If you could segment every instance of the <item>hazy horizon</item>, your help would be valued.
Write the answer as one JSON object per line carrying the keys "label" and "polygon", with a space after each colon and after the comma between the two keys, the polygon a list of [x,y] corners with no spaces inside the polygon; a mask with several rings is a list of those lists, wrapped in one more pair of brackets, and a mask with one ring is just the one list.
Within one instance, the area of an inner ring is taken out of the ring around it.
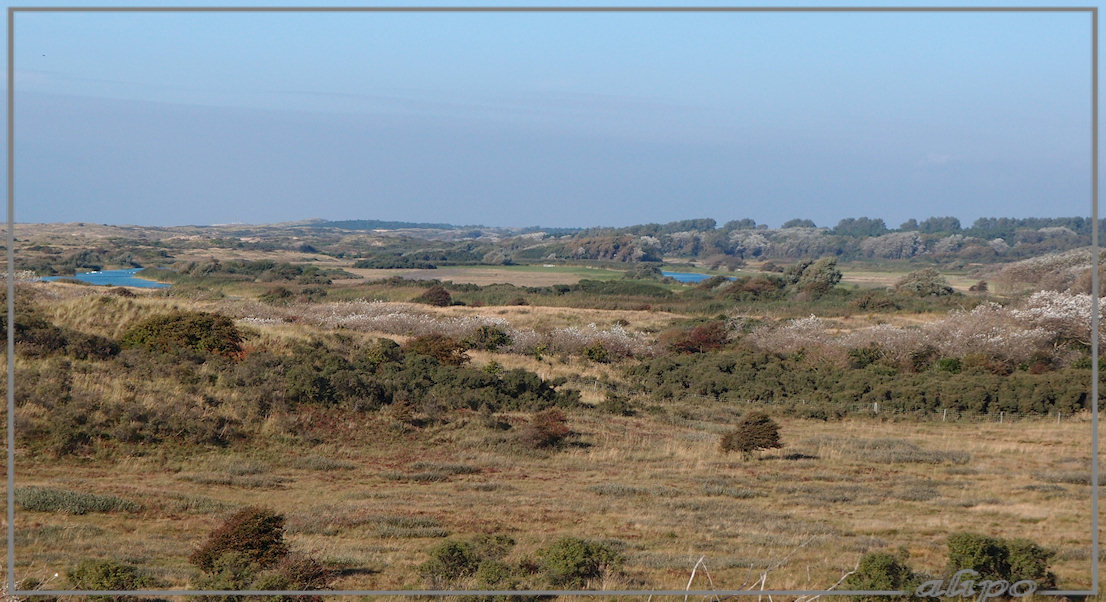
{"label": "hazy horizon", "polygon": [[711,215],[721,223],[746,217],[775,226],[797,216],[830,226],[843,216],[881,218],[892,229],[912,216],[954,216],[968,224],[977,217],[1090,214],[1090,27],[1082,13],[845,14],[629,13],[351,13],[347,14],[59,13],[15,14],[16,219],[179,224],[294,221],[313,217],[560,227],[671,222],[689,215]]}

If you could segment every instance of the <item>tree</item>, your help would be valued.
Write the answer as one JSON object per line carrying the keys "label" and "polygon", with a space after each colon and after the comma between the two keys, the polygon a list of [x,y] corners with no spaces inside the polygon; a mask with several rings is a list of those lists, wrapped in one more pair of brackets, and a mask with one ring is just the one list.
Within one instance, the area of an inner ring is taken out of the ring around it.
{"label": "tree", "polygon": [[926,268],[908,274],[895,284],[895,291],[921,297],[951,295],[954,291],[947,281],[936,269]]}
{"label": "tree", "polygon": [[950,217],[931,217],[921,222],[918,226],[919,232],[930,234],[936,234],[940,233],[953,234],[960,233],[961,229],[961,223],[957,218],[949,216]]}
{"label": "tree", "polygon": [[795,228],[816,228],[816,223],[809,219],[803,219],[795,218],[783,223],[780,229]]}
{"label": "tree", "polygon": [[779,434],[779,427],[777,423],[764,413],[753,412],[741,417],[734,430],[724,435],[721,441],[721,451],[726,452],[740,451],[747,460],[757,450],[778,448],[782,447]]}
{"label": "tree", "polygon": [[799,276],[797,284],[800,291],[816,298],[827,293],[842,279],[842,274],[837,268],[837,260],[833,256],[820,259],[807,267]]}
{"label": "tree", "polygon": [[858,218],[843,218],[834,228],[832,233],[840,236],[859,237],[879,236],[888,232],[888,230],[883,220],[878,218],[874,219],[866,217]]}

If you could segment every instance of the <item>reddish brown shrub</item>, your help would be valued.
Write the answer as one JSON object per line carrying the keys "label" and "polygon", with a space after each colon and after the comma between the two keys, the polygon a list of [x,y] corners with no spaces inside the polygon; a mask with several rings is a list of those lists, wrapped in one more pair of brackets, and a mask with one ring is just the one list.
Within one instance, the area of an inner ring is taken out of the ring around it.
{"label": "reddish brown shrub", "polygon": [[549,409],[535,413],[529,423],[521,433],[521,441],[529,447],[536,449],[556,447],[562,443],[573,432],[567,425],[567,420],[563,412],[557,409]]}
{"label": "reddish brown shrub", "polygon": [[218,527],[209,534],[207,541],[189,556],[189,561],[204,571],[211,571],[218,559],[225,553],[238,553],[261,567],[273,566],[289,552],[283,537],[284,517],[269,509],[254,506],[250,506],[240,510],[229,517]]}

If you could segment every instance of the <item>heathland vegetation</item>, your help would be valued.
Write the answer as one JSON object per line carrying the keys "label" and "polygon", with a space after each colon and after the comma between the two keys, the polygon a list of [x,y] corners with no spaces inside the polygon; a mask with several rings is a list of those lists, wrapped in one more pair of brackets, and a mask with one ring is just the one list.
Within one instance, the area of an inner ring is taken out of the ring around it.
{"label": "heathland vegetation", "polygon": [[[138,228],[80,224],[22,225],[17,235],[14,331],[17,456],[16,574],[24,588],[381,589],[736,589],[906,589],[960,567],[998,578],[1029,578],[1044,587],[1085,588],[1089,563],[1090,223],[1083,219],[982,219],[966,229],[954,218],[931,218],[890,230],[879,220],[857,217],[824,229],[800,218],[773,230],[748,221],[692,220],[615,229],[521,230],[365,221],[200,228]],[[33,276],[139,266],[143,276],[173,285],[149,290],[36,281]],[[664,272],[703,273],[697,283],[679,283]]]}

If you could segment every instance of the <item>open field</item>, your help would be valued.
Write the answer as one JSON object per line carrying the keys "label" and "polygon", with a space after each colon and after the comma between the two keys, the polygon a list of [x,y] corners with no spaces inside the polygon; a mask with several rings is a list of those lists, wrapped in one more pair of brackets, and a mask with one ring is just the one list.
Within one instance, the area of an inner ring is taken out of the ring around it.
{"label": "open field", "polygon": [[583,266],[564,266],[520,265],[518,266],[467,266],[441,267],[433,270],[421,269],[368,269],[347,267],[346,270],[367,279],[380,279],[398,275],[408,279],[419,280],[435,279],[445,281],[483,285],[502,283],[509,283],[518,286],[550,286],[556,284],[573,284],[582,279],[607,280],[624,277],[625,271]]}
{"label": "open field", "polygon": [[408,588],[421,586],[416,569],[436,542],[483,533],[510,534],[518,543],[511,556],[523,556],[563,534],[611,540],[625,552],[625,575],[613,577],[603,587],[683,588],[697,559],[703,556],[716,588],[746,586],[777,560],[790,558],[767,575],[768,588],[824,588],[834,583],[868,550],[907,548],[913,566],[938,574],[943,570],[945,537],[956,530],[1028,538],[1060,551],[1053,565],[1064,588],[1086,588],[1089,544],[1089,423],[1083,419],[983,422],[781,421],[784,447],[748,461],[718,452],[718,436],[736,416],[730,407],[705,405],[668,407],[649,416],[617,417],[589,412],[573,415],[574,444],[558,452],[518,452],[472,413],[414,431],[397,427],[389,415],[317,414],[311,419],[326,424],[327,439],[308,446],[267,445],[183,455],[151,447],[148,455],[93,462],[17,457],[17,488],[39,486],[116,496],[142,505],[140,510],[78,515],[18,510],[16,559],[20,578],[66,570],[83,557],[112,557],[143,566],[176,587],[187,587],[195,569],[185,560],[219,518],[240,506],[262,503],[286,515],[291,546],[342,566],[336,588]]}
{"label": "open field", "polygon": [[[128,227],[43,225],[21,242],[44,268],[157,259],[170,248],[178,284],[162,290],[108,289],[63,283],[21,282],[17,285],[17,576],[64,586],[80,560],[111,559],[148,570],[163,587],[194,588],[213,575],[188,560],[215,526],[239,509],[259,503],[283,515],[291,550],[320,560],[336,572],[331,589],[410,589],[433,585],[424,567],[445,542],[471,542],[483,534],[510,537],[503,561],[525,586],[553,583],[539,561],[547,547],[566,535],[587,539],[617,551],[622,562],[585,582],[587,588],[683,588],[701,558],[693,587],[819,589],[834,585],[868,552],[900,553],[916,571],[944,574],[947,536],[958,531],[1031,540],[1057,552],[1050,565],[1063,589],[1089,586],[1090,436],[1083,383],[1091,362],[1078,316],[1034,322],[1049,305],[991,295],[887,289],[922,264],[798,263],[788,278],[754,278],[714,289],[624,276],[638,264],[462,266],[433,269],[352,269],[360,256],[394,257],[402,244],[370,234],[326,234],[307,245],[295,229],[221,229],[218,243],[189,228],[145,231],[141,242]],[[783,447],[745,457],[720,451],[720,439],[753,411],[765,411],[780,424]],[[546,410],[571,433],[548,444],[538,428]],[[947,266],[948,282],[961,291],[977,281]],[[444,288],[387,279],[396,276],[453,281]],[[79,256],[80,246],[93,239],[111,242],[94,256]],[[474,573],[451,579],[450,588],[480,585]],[[473,261],[463,242],[447,261]],[[1070,292],[1056,291],[1057,303],[1079,303]]]}

